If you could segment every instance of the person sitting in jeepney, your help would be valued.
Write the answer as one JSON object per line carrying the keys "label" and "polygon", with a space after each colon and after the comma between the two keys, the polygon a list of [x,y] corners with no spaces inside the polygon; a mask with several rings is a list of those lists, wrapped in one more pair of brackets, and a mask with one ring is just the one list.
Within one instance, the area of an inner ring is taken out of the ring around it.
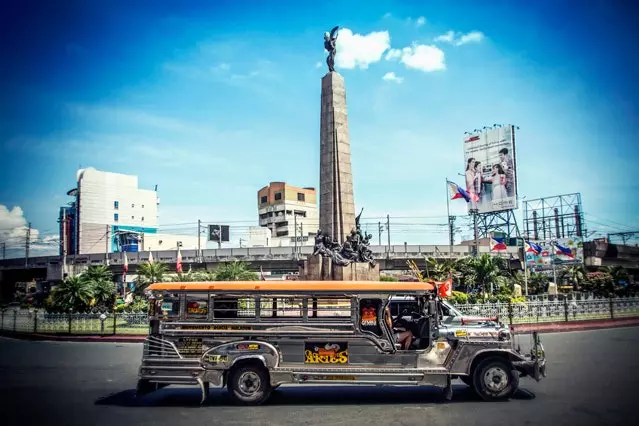
{"label": "person sitting in jeepney", "polygon": [[414,337],[413,333],[409,330],[402,328],[393,327],[391,312],[388,306],[385,309],[385,314],[386,320],[388,327],[392,330],[395,341],[401,345],[401,349],[408,350],[413,341]]}

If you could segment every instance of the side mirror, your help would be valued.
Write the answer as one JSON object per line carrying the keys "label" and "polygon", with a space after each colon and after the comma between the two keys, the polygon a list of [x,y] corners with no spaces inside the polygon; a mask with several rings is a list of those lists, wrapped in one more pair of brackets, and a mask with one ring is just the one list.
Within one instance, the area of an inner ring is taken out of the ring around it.
{"label": "side mirror", "polygon": [[437,301],[433,300],[429,300],[428,303],[427,311],[429,316],[436,316],[438,312],[437,307]]}

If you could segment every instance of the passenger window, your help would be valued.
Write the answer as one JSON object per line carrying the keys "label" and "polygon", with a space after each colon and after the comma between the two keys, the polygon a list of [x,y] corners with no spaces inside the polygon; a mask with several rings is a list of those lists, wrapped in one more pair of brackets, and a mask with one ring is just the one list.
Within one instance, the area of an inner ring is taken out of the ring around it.
{"label": "passenger window", "polygon": [[378,299],[362,299],[360,302],[359,314],[360,320],[360,329],[363,331],[367,331],[381,337],[382,335],[382,331],[379,324],[380,316],[382,313],[382,301]]}
{"label": "passenger window", "polygon": [[186,319],[193,320],[204,320],[208,318],[208,297],[201,295],[187,295],[186,304]]}
{"label": "passenger window", "polygon": [[180,298],[179,294],[169,294],[164,296],[160,302],[160,312],[161,316],[165,319],[174,319],[179,317],[180,309]]}
{"label": "passenger window", "polygon": [[317,318],[323,320],[329,320],[347,318],[351,318],[351,300],[347,298],[315,298],[309,300],[308,307],[308,318]]}
{"label": "passenger window", "polygon": [[240,318],[255,317],[255,300],[252,298],[240,298],[218,297],[213,297],[212,301],[213,317],[218,319],[233,318]]}
{"label": "passenger window", "polygon": [[260,318],[303,318],[303,298],[269,298],[265,297],[261,299],[260,308]]}

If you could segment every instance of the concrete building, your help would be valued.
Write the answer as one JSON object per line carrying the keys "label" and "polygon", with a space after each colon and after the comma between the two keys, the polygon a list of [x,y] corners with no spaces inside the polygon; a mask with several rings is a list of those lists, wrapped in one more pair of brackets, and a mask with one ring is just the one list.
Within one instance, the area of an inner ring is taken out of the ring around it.
{"label": "concrete building", "polygon": [[160,201],[156,191],[138,188],[138,176],[100,171],[90,167],[78,170],[76,175],[77,187],[66,193],[74,198],[71,207],[62,207],[60,211],[60,233],[62,250],[66,249],[67,254],[84,254],[127,251],[132,252],[147,250],[167,250],[176,249],[179,242],[184,249],[197,248],[197,236],[158,234],[158,208]]}
{"label": "concrete building", "polygon": [[313,238],[319,226],[316,189],[307,187],[302,188],[289,185],[284,182],[273,182],[258,191],[258,202],[259,226],[268,228],[271,232],[270,246],[295,246],[297,238],[297,245],[310,245],[314,244]]}

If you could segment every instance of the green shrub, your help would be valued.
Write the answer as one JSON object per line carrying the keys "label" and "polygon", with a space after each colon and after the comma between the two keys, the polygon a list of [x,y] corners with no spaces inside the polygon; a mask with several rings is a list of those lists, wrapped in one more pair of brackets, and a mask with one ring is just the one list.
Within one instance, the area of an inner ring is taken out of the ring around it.
{"label": "green shrub", "polygon": [[391,275],[380,275],[380,281],[391,282],[397,282],[400,280],[396,277]]}

